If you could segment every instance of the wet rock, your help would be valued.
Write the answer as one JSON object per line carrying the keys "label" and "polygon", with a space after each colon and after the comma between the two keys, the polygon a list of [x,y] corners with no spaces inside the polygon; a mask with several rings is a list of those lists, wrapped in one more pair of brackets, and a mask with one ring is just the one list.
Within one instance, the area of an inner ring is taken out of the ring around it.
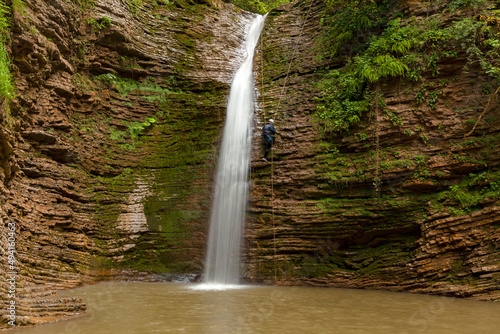
{"label": "wet rock", "polygon": [[[75,3],[58,0],[48,2],[29,0],[23,2],[23,14],[15,10],[12,22],[13,75],[19,95],[11,104],[14,120],[11,127],[1,118],[0,145],[0,249],[6,250],[8,221],[16,223],[16,238],[20,304],[28,323],[39,323],[82,313],[86,307],[79,300],[49,299],[55,291],[123,276],[111,267],[121,260],[120,266],[131,268],[129,279],[151,275],[153,271],[194,272],[193,277],[168,280],[194,280],[202,270],[213,171],[215,167],[215,144],[223,125],[225,105],[232,75],[239,64],[234,60],[245,53],[241,46],[252,15],[219,0],[206,1],[201,4],[183,2],[178,6],[146,1],[136,12],[125,2],[110,0],[99,1],[85,12]],[[153,117],[157,121],[132,138],[133,127]],[[88,22],[103,22],[104,17],[110,18],[111,24],[101,29]],[[137,267],[148,268],[149,274],[133,269]],[[108,83],[102,75],[111,75]],[[201,136],[192,136],[202,128]],[[0,292],[4,295],[5,287],[0,285]]]}

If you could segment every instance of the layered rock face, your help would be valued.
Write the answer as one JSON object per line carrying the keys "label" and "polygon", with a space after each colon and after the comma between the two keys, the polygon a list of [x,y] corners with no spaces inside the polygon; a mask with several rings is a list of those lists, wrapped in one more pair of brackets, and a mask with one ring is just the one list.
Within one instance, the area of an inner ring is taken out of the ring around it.
{"label": "layered rock face", "polygon": [[[236,68],[250,15],[222,2],[148,1],[82,1],[76,2],[27,0],[13,9],[11,51],[18,97],[10,104],[10,115],[2,114],[0,137],[0,248],[2,252],[2,273],[16,272],[16,312],[18,324],[37,323],[80,312],[86,308],[79,299],[54,299],[54,291],[113,278],[146,277],[145,273],[201,273],[217,149],[231,77]],[[499,167],[499,136],[498,101],[486,88],[490,79],[475,65],[465,72],[466,56],[438,61],[439,74],[425,73],[420,82],[411,83],[397,79],[380,85],[389,113],[369,113],[353,131],[336,137],[319,132],[314,116],[320,91],[316,85],[325,69],[344,66],[340,60],[320,61],[316,59],[322,1],[288,3],[269,14],[255,64],[260,109],[256,116],[252,190],[247,233],[247,276],[269,283],[389,289],[491,299],[499,298],[500,260],[499,204],[497,198],[482,198],[473,211],[465,212],[455,205],[462,194],[459,186],[451,199],[443,198],[445,191],[466,181],[486,185]],[[271,165],[260,161],[260,128],[269,117],[275,118],[279,134]],[[418,1],[402,1],[396,10],[416,16],[428,15],[428,8]],[[0,282],[2,326],[8,327],[6,292],[12,287],[4,274]],[[15,226],[16,266],[11,270],[8,262],[9,228]],[[470,120],[482,116],[484,120],[473,129]],[[430,94],[439,88],[438,97]]]}
{"label": "layered rock face", "polygon": [[[248,275],[255,279],[284,284],[386,289],[490,299],[500,297],[500,210],[498,198],[483,197],[471,212],[459,210],[456,203],[466,203],[467,195],[462,184],[488,185],[496,176],[500,165],[498,97],[488,88],[492,81],[476,63],[466,68],[466,55],[440,60],[435,71],[426,71],[418,82],[400,79],[387,80],[379,86],[387,106],[385,112],[372,112],[363,116],[362,123],[348,133],[337,136],[321,133],[314,117],[321,91],[317,84],[326,68],[339,68],[344,65],[337,60],[317,61],[316,36],[321,33],[320,18],[323,5],[318,1],[311,4],[297,2],[277,8],[268,17],[256,65],[260,109],[256,120],[250,215],[247,232],[247,253]],[[266,119],[273,117],[278,135],[272,163],[264,163],[259,158],[262,154],[260,131]],[[418,17],[429,15],[429,8],[419,2],[401,2],[395,11]],[[480,116],[484,119],[471,131],[474,123]]]}
{"label": "layered rock face", "polygon": [[[7,272],[8,224],[15,224],[17,324],[35,323],[78,312],[86,307],[77,299],[50,299],[55,290],[73,287],[120,275],[124,277],[135,276],[138,271],[201,273],[205,249],[205,235],[219,135],[223,123],[229,84],[243,51],[241,46],[252,17],[233,6],[216,1],[208,3],[148,1],[88,1],[77,2],[28,0],[20,7],[13,8],[11,46],[17,97],[10,106],[12,116],[3,120],[2,133],[1,192],[2,272]],[[4,293],[10,287],[2,274],[2,326],[8,327],[5,307],[9,302]]]}

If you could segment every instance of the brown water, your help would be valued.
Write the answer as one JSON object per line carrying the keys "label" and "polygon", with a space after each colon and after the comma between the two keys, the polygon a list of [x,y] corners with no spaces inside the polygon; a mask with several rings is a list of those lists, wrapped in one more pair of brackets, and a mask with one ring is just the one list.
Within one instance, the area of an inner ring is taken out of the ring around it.
{"label": "brown water", "polygon": [[251,287],[219,291],[192,290],[193,285],[166,283],[118,283],[114,282],[85,287],[60,293],[65,296],[81,296],[88,305],[87,315],[70,320],[24,329],[16,330],[10,333],[21,334],[133,334],[178,333],[214,334],[237,333],[245,334],[330,333],[404,334],[417,333],[455,334],[462,333],[500,333],[500,303],[474,301],[432,296],[375,291],[325,288],[291,287]]}

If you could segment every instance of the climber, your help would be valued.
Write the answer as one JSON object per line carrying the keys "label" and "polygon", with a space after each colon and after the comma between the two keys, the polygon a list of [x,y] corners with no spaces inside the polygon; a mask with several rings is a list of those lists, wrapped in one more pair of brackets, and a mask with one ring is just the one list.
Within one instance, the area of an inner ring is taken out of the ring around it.
{"label": "climber", "polygon": [[268,163],[267,156],[273,145],[275,139],[274,135],[276,134],[276,131],[273,125],[274,124],[274,120],[270,118],[266,125],[262,128],[263,142],[265,148],[265,152],[263,157],[261,158]]}

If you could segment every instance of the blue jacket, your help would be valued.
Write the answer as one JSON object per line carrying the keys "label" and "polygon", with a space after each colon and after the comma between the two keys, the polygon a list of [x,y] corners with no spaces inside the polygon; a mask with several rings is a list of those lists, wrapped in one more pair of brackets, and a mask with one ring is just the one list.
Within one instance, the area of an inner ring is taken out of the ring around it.
{"label": "blue jacket", "polygon": [[263,137],[265,141],[269,141],[273,139],[275,134],[276,134],[276,131],[272,123],[266,123],[262,129],[262,131]]}

